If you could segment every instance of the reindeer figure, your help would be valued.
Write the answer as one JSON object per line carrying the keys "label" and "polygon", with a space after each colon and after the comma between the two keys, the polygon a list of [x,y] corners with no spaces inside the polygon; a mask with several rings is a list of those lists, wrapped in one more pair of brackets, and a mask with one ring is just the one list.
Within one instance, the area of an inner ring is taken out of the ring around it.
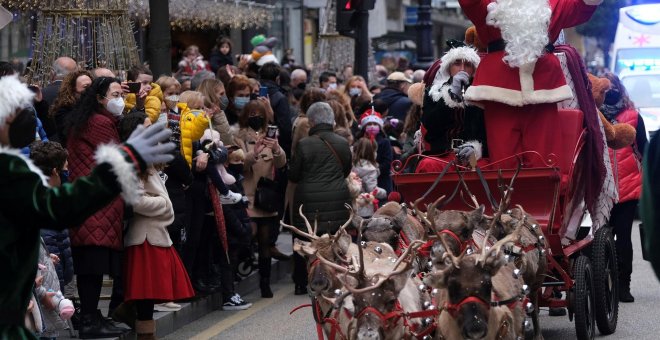
{"label": "reindeer figure", "polygon": [[368,219],[364,219],[358,216],[354,217],[353,226],[363,225],[363,240],[383,243],[387,243],[399,253],[403,252],[412,241],[420,240],[424,242],[427,238],[426,228],[410,213],[406,207],[394,202],[388,202],[376,211],[372,217]]}
{"label": "reindeer figure", "polygon": [[[414,283],[422,281],[414,281],[410,276],[411,270],[410,266],[414,256],[412,255],[422,242],[413,242],[398,259],[392,247],[385,243],[367,242],[361,242],[361,231],[359,238],[360,242],[358,259],[353,258],[353,265],[346,268],[326,260],[321,254],[318,259],[323,263],[334,268],[344,274],[339,276],[347,292],[336,300],[335,308],[339,307],[345,297],[352,295],[355,312],[354,317],[357,323],[355,332],[349,334],[349,339],[405,339],[406,333],[404,318],[407,310],[418,311],[422,309],[421,301],[428,298]],[[421,327],[422,320],[415,320],[407,323],[412,327]]]}
{"label": "reindeer figure", "polygon": [[500,249],[509,242],[515,242],[519,236],[517,232],[499,241],[490,248],[468,255],[464,252],[457,257],[447,251],[447,266],[442,270],[437,270],[426,276],[424,282],[438,290],[448,298],[438,318],[438,327],[436,331],[436,339],[452,340],[457,339],[517,339],[523,336],[523,326],[525,315],[522,304],[527,288],[520,277],[516,275],[514,266],[506,261]]}
{"label": "reindeer figure", "polygon": [[352,297],[348,296],[340,307],[334,308],[336,298],[345,293],[342,282],[338,280],[338,273],[333,266],[324,265],[318,258],[322,256],[344,266],[350,265],[351,259],[358,254],[358,246],[352,243],[351,236],[344,230],[351,223],[354,212],[350,206],[345,205],[350,211],[351,215],[347,222],[339,228],[334,235],[325,234],[321,236],[317,235],[316,222],[313,228],[303,212],[302,204],[298,211],[304,221],[307,228],[307,233],[293,226],[280,222],[281,225],[297,235],[309,240],[305,241],[296,238],[292,249],[308,260],[308,291],[312,299],[312,308],[319,308],[313,312],[316,322],[323,325],[324,330],[329,339],[347,339],[347,334],[356,327],[353,318],[353,308]]}

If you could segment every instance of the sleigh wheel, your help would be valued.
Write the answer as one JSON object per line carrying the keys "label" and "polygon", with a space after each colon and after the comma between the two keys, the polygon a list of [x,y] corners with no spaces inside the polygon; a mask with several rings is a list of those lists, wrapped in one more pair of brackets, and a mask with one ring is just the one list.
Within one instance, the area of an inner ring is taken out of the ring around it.
{"label": "sleigh wheel", "polygon": [[617,327],[619,302],[618,291],[618,281],[617,258],[615,243],[610,228],[606,227],[601,227],[596,234],[592,246],[593,279],[594,283],[595,318],[598,329],[602,335],[608,335],[614,333]]}
{"label": "sleigh wheel", "polygon": [[591,263],[588,257],[581,255],[575,260],[574,267],[574,279],[575,283],[574,288],[575,291],[574,298],[575,296],[573,309],[575,314],[575,324],[577,339],[582,340],[589,340],[594,339],[595,333],[595,325],[594,310],[595,306],[594,299],[593,272]]}

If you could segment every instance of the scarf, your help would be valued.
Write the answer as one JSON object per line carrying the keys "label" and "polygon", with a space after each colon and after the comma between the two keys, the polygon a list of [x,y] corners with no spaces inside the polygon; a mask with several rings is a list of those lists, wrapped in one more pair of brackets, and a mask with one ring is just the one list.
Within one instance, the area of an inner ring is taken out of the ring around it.
{"label": "scarf", "polygon": [[620,112],[624,110],[624,103],[622,99],[616,103],[612,105],[609,105],[604,103],[600,108],[600,110],[603,114],[608,120],[608,121],[612,122],[616,121],[616,117]]}

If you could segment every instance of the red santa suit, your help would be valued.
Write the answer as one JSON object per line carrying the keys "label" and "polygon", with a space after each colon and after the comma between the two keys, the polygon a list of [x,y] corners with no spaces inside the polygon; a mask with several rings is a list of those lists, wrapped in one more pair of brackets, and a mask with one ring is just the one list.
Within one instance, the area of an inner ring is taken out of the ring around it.
{"label": "red santa suit", "polygon": [[[496,161],[524,151],[536,151],[543,157],[538,157],[528,154],[524,156],[525,166],[542,166],[550,154],[559,155],[559,125],[556,119],[557,107],[556,103],[572,97],[572,93],[564,77],[559,60],[552,52],[551,44],[533,61],[525,63],[517,67],[513,67],[503,60],[507,55],[502,33],[498,25],[488,21],[487,17],[497,4],[497,0],[459,0],[460,5],[468,18],[474,23],[480,40],[489,45],[488,53],[483,57],[474,77],[473,84],[466,90],[465,99],[483,105],[485,112],[485,120],[491,160]],[[575,26],[588,21],[602,0],[549,0],[547,4],[551,12],[547,29],[548,42],[555,42],[562,29]],[[501,163],[502,167],[515,166],[515,161]]]}

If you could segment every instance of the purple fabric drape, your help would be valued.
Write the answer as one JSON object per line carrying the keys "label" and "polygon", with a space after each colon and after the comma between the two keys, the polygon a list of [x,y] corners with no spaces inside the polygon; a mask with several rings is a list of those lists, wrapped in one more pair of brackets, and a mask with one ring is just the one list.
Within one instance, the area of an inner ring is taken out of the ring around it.
{"label": "purple fabric drape", "polygon": [[585,150],[583,161],[585,162],[584,166],[585,172],[590,175],[585,177],[585,202],[590,213],[594,214],[596,211],[596,205],[605,180],[606,172],[603,156],[604,151],[603,138],[600,128],[598,114],[591,89],[591,84],[587,76],[587,72],[581,56],[571,45],[557,45],[555,51],[562,52],[566,55],[568,68],[573,80],[580,109],[584,114],[584,126],[587,131],[586,142],[584,146]]}

